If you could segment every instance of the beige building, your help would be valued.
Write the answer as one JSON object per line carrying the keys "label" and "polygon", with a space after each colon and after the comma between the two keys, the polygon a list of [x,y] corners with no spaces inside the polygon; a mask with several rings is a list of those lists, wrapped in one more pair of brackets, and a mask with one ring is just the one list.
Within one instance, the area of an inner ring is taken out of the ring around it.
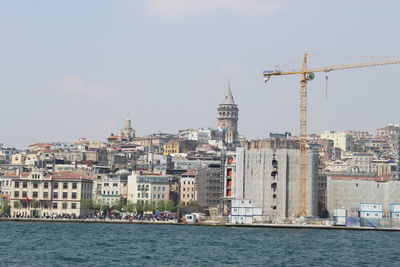
{"label": "beige building", "polygon": [[334,143],[334,147],[338,147],[339,148],[343,150],[341,151],[353,151],[354,147],[354,143],[353,136],[344,132],[325,131],[320,137],[322,139],[332,140]]}
{"label": "beige building", "polygon": [[186,205],[193,201],[197,201],[197,184],[196,179],[197,171],[190,171],[186,172],[181,175],[180,184],[180,201],[184,203]]}
{"label": "beige building", "polygon": [[198,144],[199,143],[195,140],[172,140],[163,145],[164,155],[166,155],[175,154],[188,152],[191,151],[195,151]]}
{"label": "beige building", "polygon": [[12,161],[11,164],[14,165],[21,165],[25,164],[26,154],[25,152],[21,152],[21,153],[14,154],[12,157]]}
{"label": "beige building", "polygon": [[88,200],[92,199],[92,177],[73,172],[67,172],[45,173],[41,171],[33,171],[30,173],[25,173],[10,175],[11,181],[11,216],[16,217],[41,217],[67,214],[73,216],[85,215],[88,211],[81,207],[81,200]]}

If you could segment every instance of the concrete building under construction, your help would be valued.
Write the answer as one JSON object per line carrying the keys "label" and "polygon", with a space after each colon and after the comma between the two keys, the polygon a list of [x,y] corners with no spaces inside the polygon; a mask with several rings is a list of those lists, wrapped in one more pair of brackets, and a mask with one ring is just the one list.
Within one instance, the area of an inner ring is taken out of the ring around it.
{"label": "concrete building under construction", "polygon": [[[256,208],[262,208],[263,216],[265,220],[275,222],[287,219],[294,219],[297,210],[298,194],[298,188],[299,156],[298,142],[293,140],[271,139],[265,139],[265,140],[245,142],[242,147],[238,147],[235,152],[228,153],[226,157],[225,168],[224,190],[225,198],[225,212],[230,215],[230,201],[234,199],[243,199],[252,200]],[[309,163],[307,185],[307,211],[310,216],[316,216],[318,211],[318,155],[312,151],[308,151],[308,157]]]}
{"label": "concrete building under construction", "polygon": [[392,172],[378,176],[374,174],[363,174],[359,175],[355,174],[327,174],[326,193],[326,203],[328,215],[332,217],[334,209],[343,208],[347,210],[347,216],[352,217],[359,217],[360,205],[363,203],[375,203],[383,205],[383,217],[389,217],[390,213],[389,208],[391,204],[396,204],[400,203],[400,181],[396,179],[396,173]]}

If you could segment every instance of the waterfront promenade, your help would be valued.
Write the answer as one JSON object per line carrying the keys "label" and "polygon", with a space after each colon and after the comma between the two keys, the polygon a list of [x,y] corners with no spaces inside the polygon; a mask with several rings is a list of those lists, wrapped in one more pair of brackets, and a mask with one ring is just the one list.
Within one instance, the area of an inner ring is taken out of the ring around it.
{"label": "waterfront promenade", "polygon": [[118,224],[137,224],[166,225],[209,226],[218,226],[248,228],[266,228],[289,229],[309,229],[332,230],[347,230],[370,231],[400,231],[400,228],[379,227],[362,227],[358,226],[354,227],[341,226],[323,225],[301,224],[267,224],[263,223],[247,224],[236,224],[213,221],[207,221],[196,223],[179,222],[176,220],[167,220],[163,221],[159,220],[141,220],[135,219],[131,220],[123,219],[109,219],[111,218],[99,219],[90,218],[84,219],[62,219],[40,218],[0,218],[0,222],[29,222],[62,223],[95,223]]}

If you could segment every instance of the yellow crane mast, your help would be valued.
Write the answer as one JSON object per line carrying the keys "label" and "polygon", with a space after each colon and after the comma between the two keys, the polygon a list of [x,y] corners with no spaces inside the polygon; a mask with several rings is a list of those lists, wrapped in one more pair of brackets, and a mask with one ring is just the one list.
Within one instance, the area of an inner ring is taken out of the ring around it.
{"label": "yellow crane mast", "polygon": [[298,217],[305,217],[309,215],[307,209],[307,183],[308,169],[307,146],[307,111],[308,107],[307,100],[307,85],[308,81],[313,80],[316,72],[329,72],[335,70],[339,70],[379,66],[394,64],[400,64],[400,60],[389,60],[373,62],[369,62],[356,64],[345,64],[341,65],[324,67],[308,69],[307,62],[308,55],[304,54],[302,67],[300,71],[295,71],[287,72],[276,70],[265,71],[263,72],[265,82],[269,81],[271,76],[301,74],[300,85],[300,155],[298,184],[297,188],[298,192],[297,208],[295,216]]}

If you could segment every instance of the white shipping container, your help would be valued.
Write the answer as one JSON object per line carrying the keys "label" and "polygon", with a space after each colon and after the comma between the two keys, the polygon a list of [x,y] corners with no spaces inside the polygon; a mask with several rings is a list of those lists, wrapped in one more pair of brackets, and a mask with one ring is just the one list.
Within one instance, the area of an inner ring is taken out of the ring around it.
{"label": "white shipping container", "polygon": [[362,218],[366,218],[377,219],[383,218],[383,212],[377,212],[365,211],[361,211],[360,213],[360,217]]}
{"label": "white shipping container", "polygon": [[345,226],[346,224],[346,217],[342,216],[334,216],[333,221],[334,221],[334,225],[341,225]]}
{"label": "white shipping container", "polygon": [[398,212],[391,212],[390,216],[391,216],[392,219],[400,220],[400,213]]}
{"label": "white shipping container", "polygon": [[252,224],[253,223],[253,219],[252,216],[248,216],[244,217],[244,223],[247,224]]}
{"label": "white shipping container", "polygon": [[346,209],[342,208],[337,208],[339,209],[334,209],[333,212],[333,216],[345,216],[343,217],[347,216],[347,214]]}
{"label": "white shipping container", "polygon": [[393,212],[400,212],[400,204],[390,204],[389,207],[390,207],[390,211]]}
{"label": "white shipping container", "polygon": [[239,208],[232,208],[231,211],[231,215],[239,215]]}
{"label": "white shipping container", "polygon": [[253,208],[253,216],[262,216],[262,208]]}
{"label": "white shipping container", "polygon": [[251,200],[245,200],[241,199],[243,200],[232,200],[232,205],[230,206],[235,207],[252,207],[253,205],[253,201]]}
{"label": "white shipping container", "polygon": [[383,210],[383,204],[377,203],[361,203],[360,206],[360,211],[367,211],[373,212],[371,211],[382,212]]}
{"label": "white shipping container", "polygon": [[245,214],[243,215],[252,216],[253,216],[253,208],[244,208],[245,210]]}
{"label": "white shipping container", "polygon": [[238,222],[239,224],[239,218],[240,220],[239,216],[231,216],[231,223],[237,224]]}

